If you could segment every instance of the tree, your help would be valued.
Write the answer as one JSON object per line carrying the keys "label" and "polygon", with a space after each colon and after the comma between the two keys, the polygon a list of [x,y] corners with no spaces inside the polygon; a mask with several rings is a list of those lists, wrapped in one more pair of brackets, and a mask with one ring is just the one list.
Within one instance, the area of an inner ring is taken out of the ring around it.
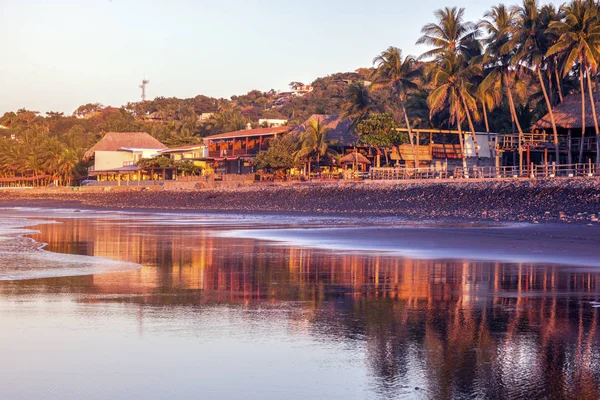
{"label": "tree", "polygon": [[419,166],[418,152],[415,147],[415,141],[410,122],[406,108],[406,98],[408,91],[418,89],[417,81],[421,74],[421,70],[415,66],[415,59],[411,56],[403,57],[402,51],[395,47],[390,46],[373,60],[375,70],[372,77],[373,81],[372,88],[374,90],[385,87],[390,88],[395,98],[399,100],[403,115],[408,131],[414,159],[415,159],[415,166]]}
{"label": "tree", "polygon": [[264,150],[258,153],[254,161],[254,164],[257,169],[267,169],[273,171],[278,171],[290,169],[301,165],[300,161],[294,157],[294,153],[297,149],[300,142],[298,137],[296,135],[288,134],[276,138],[269,142],[269,146],[267,150]]}
{"label": "tree", "polygon": [[[464,21],[464,9],[447,8],[438,10],[434,14],[438,19],[438,23],[428,24],[423,27],[422,31],[423,35],[416,43],[421,44],[429,44],[435,48],[426,52],[419,59],[433,58],[432,62],[427,67],[427,72],[433,83],[435,89],[428,98],[430,106],[433,105],[436,109],[430,108],[431,113],[439,112],[445,103],[449,103],[451,120],[461,125],[463,120],[467,120],[474,142],[477,164],[479,160],[477,137],[473,121],[479,117],[477,102],[474,96],[475,90],[473,83],[474,77],[480,74],[479,58],[481,46],[477,39],[479,32],[475,24]],[[459,126],[461,144],[463,144],[463,165],[466,169],[466,157],[462,135],[462,127]],[[459,103],[453,105],[455,101]]]}
{"label": "tree", "polygon": [[477,109],[476,99],[470,93],[471,85],[469,78],[473,74],[471,70],[472,66],[464,67],[464,62],[459,55],[452,53],[446,53],[445,55],[441,55],[436,64],[433,65],[428,74],[432,77],[431,81],[434,88],[428,98],[428,104],[432,115],[442,111],[448,108],[450,113],[450,122],[455,123],[459,132],[459,139],[462,153],[463,167],[467,169],[467,161],[462,128],[462,124],[465,119],[469,119],[469,123],[473,132],[474,132],[470,118],[470,111]]}
{"label": "tree", "polygon": [[587,76],[587,82],[596,137],[596,164],[600,166],[600,135],[590,74],[596,74],[600,55],[600,33],[599,12],[597,4],[593,1],[587,0],[574,0],[567,6],[560,7],[564,14],[564,20],[552,21],[549,25],[548,31],[559,36],[557,42],[548,49],[547,55],[551,56],[560,53],[566,53],[563,76],[567,75],[576,64],[580,66],[579,71],[582,111],[582,136],[579,154],[579,161],[582,162],[583,154],[583,144],[585,132],[585,89],[584,76]]}
{"label": "tree", "polygon": [[560,162],[558,131],[554,117],[553,106],[551,103],[543,76],[542,71],[550,68],[550,60],[546,55],[552,43],[552,36],[548,31],[548,25],[544,24],[538,7],[537,0],[524,0],[522,6],[517,9],[518,26],[519,28],[516,32],[516,40],[518,44],[518,48],[514,56],[514,64],[528,67],[535,71],[539,81],[549,114],[553,131],[553,139],[555,150],[556,163]]}
{"label": "tree", "polygon": [[368,89],[363,83],[353,83],[348,87],[347,100],[343,107],[343,111],[341,116],[343,119],[350,118],[351,120],[351,127],[355,127],[363,120],[368,117],[370,113],[375,109]]}
{"label": "tree", "polygon": [[374,147],[384,147],[384,154],[386,158],[386,164],[389,164],[388,153],[388,147],[409,141],[407,135],[398,132],[396,122],[390,114],[386,113],[382,114],[371,114],[370,116],[359,123],[356,128],[357,133],[360,135],[359,144],[365,144]]}
{"label": "tree", "polygon": [[321,120],[317,118],[309,121],[306,131],[301,134],[300,139],[300,147],[294,154],[295,160],[300,160],[307,159],[309,165],[314,156],[316,159],[318,172],[320,170],[320,163],[322,158],[326,156],[337,156],[338,154],[334,149],[330,147],[332,143],[327,138],[329,129],[322,125]]}
{"label": "tree", "polygon": [[490,91],[500,81],[508,100],[511,118],[519,133],[519,164],[521,172],[523,167],[523,131],[519,121],[513,95],[513,90],[519,91],[524,89],[519,78],[519,71],[511,68],[516,47],[516,34],[518,30],[516,10],[508,8],[502,4],[494,7],[484,14],[484,19],[479,23],[479,27],[487,32],[487,36],[483,41],[485,48],[485,53],[482,66],[487,70],[487,75],[482,83],[482,91]]}

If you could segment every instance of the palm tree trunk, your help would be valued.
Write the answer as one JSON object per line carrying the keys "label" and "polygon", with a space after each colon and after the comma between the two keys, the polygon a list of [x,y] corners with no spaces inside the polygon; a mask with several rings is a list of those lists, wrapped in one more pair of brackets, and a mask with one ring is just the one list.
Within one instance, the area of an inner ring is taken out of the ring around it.
{"label": "palm tree trunk", "polygon": [[470,129],[472,134],[476,159],[476,165],[479,166],[479,159],[480,161],[478,145],[476,136],[476,132],[472,120],[466,101],[463,95],[461,94],[460,96],[466,113],[469,126]]}
{"label": "palm tree trunk", "polygon": [[401,95],[400,100],[401,106],[409,135],[409,138],[412,150],[415,166],[415,168],[418,168],[419,164],[418,150],[415,147],[414,141],[414,137],[411,126],[406,109],[403,97]]}
{"label": "palm tree trunk", "polygon": [[599,163],[598,156],[600,153],[598,150],[600,149],[600,141],[599,143],[600,135],[600,130],[598,125],[598,121],[596,113],[595,103],[594,99],[591,79],[589,73],[589,69],[588,71],[587,77],[588,83],[588,87],[589,95],[591,103],[592,115],[594,120],[594,124],[596,141],[596,157],[595,162],[598,166]]}
{"label": "palm tree trunk", "polygon": [[582,65],[580,67],[580,83],[582,111],[582,124],[581,122],[582,128],[581,137],[579,149],[579,153],[578,162],[583,164],[583,144],[585,133],[586,124],[585,121],[585,102],[584,73]]}
{"label": "palm tree trunk", "polygon": [[556,68],[556,60],[554,60],[555,67],[554,70],[557,83],[557,89],[559,97],[560,102],[562,103],[563,101],[563,97],[561,81],[558,68]]}
{"label": "palm tree trunk", "polygon": [[463,137],[462,126],[462,121],[461,121],[459,116],[457,116],[457,126],[459,133],[459,141],[461,149],[462,156],[463,170],[463,175],[466,175],[468,166]]}
{"label": "palm tree trunk", "polygon": [[556,161],[558,164],[560,159],[559,148],[559,143],[558,134],[551,102],[550,102],[541,71],[539,67],[537,68],[538,76],[539,80],[549,113],[551,121],[553,132],[553,139],[555,150]]}
{"label": "palm tree trunk", "polygon": [[519,156],[519,173],[521,173],[523,166],[523,151],[522,147],[523,141],[523,132],[520,124],[518,120],[510,86],[507,86],[507,92],[509,101],[509,105],[511,113],[512,118],[516,125],[519,133],[519,142],[518,146]]}
{"label": "palm tree trunk", "polygon": [[482,101],[482,106],[487,136],[488,146],[489,152],[491,158],[493,156],[492,151],[492,144],[491,140],[489,124],[488,120],[487,109],[486,105],[484,101]]}

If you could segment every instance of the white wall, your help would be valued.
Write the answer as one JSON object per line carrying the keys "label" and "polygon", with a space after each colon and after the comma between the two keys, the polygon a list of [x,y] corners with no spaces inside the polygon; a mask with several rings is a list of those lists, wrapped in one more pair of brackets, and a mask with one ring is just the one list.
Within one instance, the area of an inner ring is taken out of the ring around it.
{"label": "white wall", "polygon": [[[476,133],[477,143],[479,150],[479,156],[483,158],[494,158],[496,154],[495,153],[495,147],[497,139],[497,134],[490,134],[488,143],[488,133]],[[465,137],[465,150],[467,157],[476,157],[474,142],[472,135],[466,134]]]}
{"label": "white wall", "polygon": [[133,157],[133,153],[125,151],[96,151],[95,154],[94,170],[97,171],[111,170],[123,167],[124,162],[130,162],[134,161]]}

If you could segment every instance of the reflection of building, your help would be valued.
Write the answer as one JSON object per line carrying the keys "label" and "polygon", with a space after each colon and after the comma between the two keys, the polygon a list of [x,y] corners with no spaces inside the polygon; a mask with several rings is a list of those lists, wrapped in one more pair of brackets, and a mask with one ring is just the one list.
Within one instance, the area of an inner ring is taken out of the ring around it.
{"label": "reflection of building", "polygon": [[166,149],[166,146],[145,132],[109,132],[89,150],[84,154],[84,161],[93,161],[93,165],[89,170],[89,176],[107,176],[112,175],[125,176],[129,179],[140,179],[139,174],[140,168],[134,164],[142,159],[149,158],[158,155],[160,151]]}

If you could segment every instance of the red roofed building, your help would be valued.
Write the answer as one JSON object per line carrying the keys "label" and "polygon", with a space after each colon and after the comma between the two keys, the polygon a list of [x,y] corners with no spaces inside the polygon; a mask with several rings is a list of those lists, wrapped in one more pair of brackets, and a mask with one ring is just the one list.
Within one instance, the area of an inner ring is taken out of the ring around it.
{"label": "red roofed building", "polygon": [[289,132],[292,128],[285,126],[279,127],[250,129],[224,133],[210,136],[204,138],[204,142],[208,147],[208,157],[215,161],[215,171],[219,174],[246,174],[254,172],[252,161],[260,151],[268,149],[270,141],[279,136]]}

